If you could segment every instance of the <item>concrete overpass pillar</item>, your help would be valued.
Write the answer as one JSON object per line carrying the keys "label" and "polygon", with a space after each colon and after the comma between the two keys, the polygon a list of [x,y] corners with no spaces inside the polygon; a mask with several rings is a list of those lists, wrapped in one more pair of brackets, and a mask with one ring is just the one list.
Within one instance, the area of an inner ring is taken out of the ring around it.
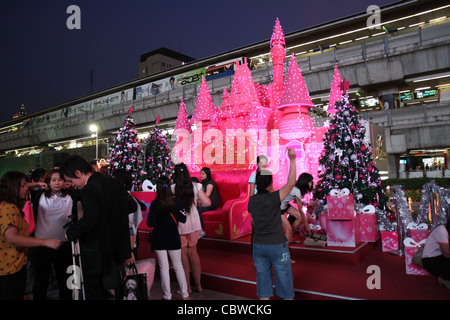
{"label": "concrete overpass pillar", "polygon": [[387,157],[388,177],[390,179],[399,178],[399,168],[400,154],[388,154]]}
{"label": "concrete overpass pillar", "polygon": [[385,127],[384,133],[386,144],[387,159],[387,163],[388,177],[391,178],[399,178],[399,164],[400,156],[407,151],[406,146],[406,138],[404,134],[392,134],[391,127]]}
{"label": "concrete overpass pillar", "polygon": [[382,103],[383,109],[392,109],[400,107],[399,94],[399,88],[397,87],[391,87],[389,88],[385,88],[381,90],[378,91],[378,97],[381,99]]}

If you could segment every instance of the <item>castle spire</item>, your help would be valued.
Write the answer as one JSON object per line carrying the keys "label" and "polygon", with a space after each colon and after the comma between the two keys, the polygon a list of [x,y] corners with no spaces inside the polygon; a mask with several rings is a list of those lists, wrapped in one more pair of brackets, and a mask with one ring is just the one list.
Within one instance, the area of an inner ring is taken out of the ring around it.
{"label": "castle spire", "polygon": [[198,96],[196,102],[193,114],[191,118],[191,123],[198,121],[207,120],[211,120],[214,115],[215,111],[215,107],[204,76],[203,76]]}
{"label": "castle spire", "polygon": [[283,31],[280,24],[279,20],[277,17],[275,24],[273,33],[271,39],[270,43],[271,47],[271,57],[273,64],[273,82],[271,90],[272,97],[271,102],[273,110],[276,110],[280,100],[283,89],[284,83],[283,75],[284,71],[283,65],[285,60],[285,41]]}
{"label": "castle spire", "polygon": [[285,46],[285,42],[284,35],[279,19],[277,17],[275,24],[273,33],[271,39],[270,43],[271,47],[278,45]]}
{"label": "castle spire", "polygon": [[184,129],[189,131],[189,133],[192,133],[191,127],[190,127],[187,113],[183,99],[181,99],[180,107],[179,110],[174,130],[179,129]]}
{"label": "castle spire", "polygon": [[290,62],[288,71],[286,76],[284,88],[280,103],[277,109],[283,108],[289,106],[298,106],[315,107],[311,99],[305,82],[300,69],[298,65],[294,54],[292,54]]}
{"label": "castle spire", "polygon": [[247,64],[237,65],[235,74],[233,79],[231,92],[229,98],[229,103],[232,109],[231,113],[235,115],[244,114],[248,114],[250,110],[253,106],[260,106],[261,104],[252,76]]}

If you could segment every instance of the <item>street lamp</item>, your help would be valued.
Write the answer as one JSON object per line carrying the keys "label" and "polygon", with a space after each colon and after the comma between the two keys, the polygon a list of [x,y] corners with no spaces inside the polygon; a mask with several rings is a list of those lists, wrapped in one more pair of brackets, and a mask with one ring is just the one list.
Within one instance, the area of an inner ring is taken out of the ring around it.
{"label": "street lamp", "polygon": [[96,142],[96,160],[98,160],[98,128],[95,124],[91,124],[89,128],[91,132],[95,132]]}

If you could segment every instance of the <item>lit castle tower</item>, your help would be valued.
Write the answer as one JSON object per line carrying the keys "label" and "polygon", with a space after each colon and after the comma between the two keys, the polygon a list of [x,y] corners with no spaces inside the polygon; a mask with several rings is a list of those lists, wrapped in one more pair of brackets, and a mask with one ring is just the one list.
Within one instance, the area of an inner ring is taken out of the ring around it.
{"label": "lit castle tower", "polygon": [[184,148],[184,153],[192,155],[190,170],[197,171],[204,166],[209,167],[214,171],[239,170],[253,168],[258,155],[263,154],[269,157],[269,169],[274,175],[274,186],[276,190],[285,183],[287,178],[288,163],[286,148],[294,148],[297,152],[297,176],[306,171],[316,177],[318,170],[318,159],[323,147],[324,128],[316,128],[313,121],[308,115],[308,110],[314,107],[300,69],[293,54],[291,58],[286,76],[284,79],[285,43],[283,31],[277,17],[270,43],[273,66],[273,83],[267,86],[255,84],[247,62],[240,65],[237,61],[230,92],[224,87],[222,105],[215,107],[205,81],[203,79],[190,123],[195,123],[197,128],[190,135],[183,104],[180,108],[179,117],[183,118],[184,127],[177,125],[184,134],[177,133],[177,142],[174,147],[176,155],[184,154],[177,149]]}
{"label": "lit castle tower", "polygon": [[285,50],[285,41],[283,31],[280,24],[279,20],[277,17],[270,43],[271,49],[271,57],[273,65],[273,84],[269,85],[269,89],[271,94],[271,105],[274,111],[276,111],[280,101],[284,86],[284,72]]}
{"label": "lit castle tower", "polygon": [[280,103],[277,108],[282,114],[278,124],[280,139],[280,171],[278,184],[282,185],[286,181],[288,172],[288,166],[287,157],[281,155],[286,154],[286,146],[297,151],[296,165],[297,169],[297,176],[301,173],[310,171],[309,159],[305,151],[305,145],[306,139],[312,135],[314,126],[314,122],[308,115],[308,110],[314,106],[311,100],[304,80],[294,54],[291,58],[285,81]]}

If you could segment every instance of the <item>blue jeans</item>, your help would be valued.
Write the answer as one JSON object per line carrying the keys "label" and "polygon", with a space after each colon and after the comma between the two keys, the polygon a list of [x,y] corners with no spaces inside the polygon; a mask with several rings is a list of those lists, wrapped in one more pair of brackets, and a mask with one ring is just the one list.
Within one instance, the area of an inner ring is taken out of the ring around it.
{"label": "blue jeans", "polygon": [[[269,245],[257,244],[253,243],[253,259],[257,272],[257,296],[260,298],[270,298],[273,294],[273,288],[272,275],[275,282],[275,291],[277,296],[284,299],[292,299],[294,296],[293,279],[289,249],[287,243],[275,245]],[[272,266],[273,268],[273,275],[272,272]]]}

